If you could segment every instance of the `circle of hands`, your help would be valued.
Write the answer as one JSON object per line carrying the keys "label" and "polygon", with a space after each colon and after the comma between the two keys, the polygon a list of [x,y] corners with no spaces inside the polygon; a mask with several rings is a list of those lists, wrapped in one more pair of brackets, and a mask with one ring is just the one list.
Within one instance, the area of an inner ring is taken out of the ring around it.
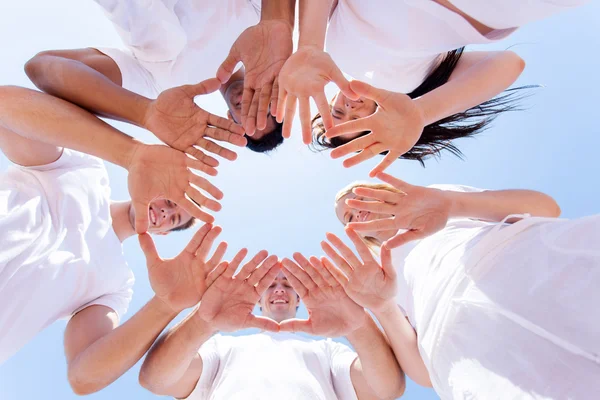
{"label": "circle of hands", "polygon": [[[439,190],[411,185],[382,172],[395,160],[416,144],[423,129],[423,116],[408,96],[379,89],[358,81],[349,82],[326,51],[313,46],[303,46],[293,53],[292,27],[284,21],[263,21],[241,33],[213,79],[164,91],[147,106],[142,125],[168,146],[139,144],[128,162],[128,185],[135,213],[135,228],[147,260],[150,283],[157,297],[174,313],[197,305],[197,317],[216,330],[229,331],[252,327],[273,331],[300,331],[329,337],[344,336],[360,328],[368,317],[363,309],[382,310],[395,306],[396,274],[391,264],[391,249],[407,242],[434,234],[446,225],[451,205]],[[224,142],[240,147],[246,145],[245,134],[252,136],[256,129],[265,129],[268,113],[273,113],[279,123],[283,121],[283,137],[291,137],[292,122],[298,106],[304,144],[311,142],[310,97],[314,100],[322,117],[328,138],[365,131],[369,133],[333,150],[331,156],[336,159],[356,153],[343,161],[346,167],[354,166],[383,152],[388,153],[370,174],[397,188],[399,193],[367,188],[354,188],[355,197],[346,201],[350,208],[392,216],[388,218],[347,224],[346,232],[356,249],[358,256],[337,236],[329,233],[321,245],[327,257],[305,257],[297,252],[292,259],[281,260],[265,251],[259,252],[235,274],[247,254],[247,249],[241,249],[230,262],[222,261],[228,244],[221,242],[209,259],[209,252],[222,229],[210,225],[215,219],[201,208],[219,212],[223,193],[199,173],[215,177],[219,163],[211,154],[233,161],[237,154],[216,142]],[[195,217],[205,222],[182,252],[173,259],[161,259],[148,233],[148,203],[159,198],[166,198],[176,203]],[[306,320],[292,319],[279,323],[268,318],[251,314],[255,305],[279,272],[283,271],[292,287],[304,302],[310,316]],[[197,107],[194,100],[196,96],[212,93],[230,78],[239,62],[244,63],[245,71],[242,105],[242,126]],[[377,111],[370,116],[335,126],[324,88],[333,81],[346,96],[353,99],[368,98],[376,101]],[[398,231],[381,248],[381,260],[376,260],[356,231]]]}

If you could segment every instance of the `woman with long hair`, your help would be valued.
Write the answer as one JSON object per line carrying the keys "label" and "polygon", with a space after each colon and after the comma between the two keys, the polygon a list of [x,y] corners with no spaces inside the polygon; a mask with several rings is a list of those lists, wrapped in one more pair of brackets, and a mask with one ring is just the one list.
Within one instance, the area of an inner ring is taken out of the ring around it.
{"label": "woman with long hair", "polygon": [[[299,102],[303,139],[307,145],[314,133],[314,146],[321,148],[342,147],[331,153],[334,158],[360,152],[344,164],[349,167],[381,153],[387,154],[383,162],[372,171],[372,176],[383,170],[399,157],[421,160],[446,149],[460,156],[458,148],[451,142],[456,138],[471,136],[486,128],[494,117],[517,106],[518,92],[501,93],[514,83],[524,69],[525,62],[512,51],[488,52],[463,52],[465,45],[493,43],[508,36],[525,23],[583,4],[588,0],[571,0],[491,1],[482,6],[471,0],[449,2],[445,0],[414,1],[410,0],[365,2],[358,0],[318,1],[307,0],[300,3],[300,33],[298,49],[286,62],[279,77],[278,119],[288,121],[284,126],[284,138],[290,135],[292,117]],[[341,89],[331,105],[326,100],[323,89],[330,80]],[[311,121],[309,103],[310,96],[314,98],[320,114]],[[347,82],[341,71],[361,81]],[[325,32],[327,40],[325,53]]]}
{"label": "woman with long hair", "polygon": [[[336,214],[359,253],[359,257],[335,235],[329,234],[322,246],[329,259],[323,258],[324,266],[334,274],[354,301],[373,312],[383,327],[404,372],[420,385],[433,386],[442,399],[462,398],[491,399],[588,399],[600,391],[600,340],[600,320],[595,317],[600,303],[600,215],[571,220],[559,219],[560,209],[553,199],[542,193],[526,190],[487,191],[456,185],[422,187],[411,185],[385,174],[378,174],[384,184],[355,183],[337,195]],[[381,263],[375,260],[374,253],[381,253]]]}

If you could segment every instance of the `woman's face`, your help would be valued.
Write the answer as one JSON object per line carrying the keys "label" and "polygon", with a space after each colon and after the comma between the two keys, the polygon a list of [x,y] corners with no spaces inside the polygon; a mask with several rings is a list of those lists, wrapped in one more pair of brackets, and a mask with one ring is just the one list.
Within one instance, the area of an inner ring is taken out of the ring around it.
{"label": "woman's face", "polygon": [[[334,125],[342,124],[342,123],[361,118],[367,117],[375,112],[377,108],[376,102],[370,99],[361,97],[360,99],[355,101],[348,98],[341,92],[339,92],[334,99],[331,109]],[[342,134],[340,137],[349,141],[357,137],[362,133],[358,132],[354,133]]]}
{"label": "woman's face", "polygon": [[[384,219],[392,217],[394,216],[390,214],[383,214],[353,209],[346,204],[346,200],[350,199],[365,200],[369,200],[351,193],[349,193],[338,200],[335,207],[336,216],[345,227],[350,222],[365,222],[380,219]],[[364,237],[372,237],[377,239],[381,242],[388,240],[396,234],[395,230],[390,231],[362,231],[357,233]]]}

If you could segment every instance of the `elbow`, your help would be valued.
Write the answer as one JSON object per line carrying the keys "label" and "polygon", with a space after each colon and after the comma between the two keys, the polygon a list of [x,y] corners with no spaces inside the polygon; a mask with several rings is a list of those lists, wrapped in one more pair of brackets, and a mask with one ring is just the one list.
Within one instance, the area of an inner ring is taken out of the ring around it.
{"label": "elbow", "polygon": [[560,207],[556,201],[551,197],[547,196],[548,199],[547,204],[548,202],[547,207],[548,211],[547,212],[549,217],[553,217],[556,218],[560,217],[562,211]]}
{"label": "elbow", "polygon": [[140,371],[138,379],[139,384],[145,389],[156,395],[168,395],[159,383],[161,380],[153,379],[151,375],[143,365]]}
{"label": "elbow", "polygon": [[28,77],[35,86],[43,90],[42,88],[44,84],[44,79],[50,63],[51,58],[56,56],[53,51],[44,51],[37,54],[28,61],[27,62],[24,67],[24,71]]}
{"label": "elbow", "polygon": [[83,396],[92,394],[104,388],[104,386],[101,386],[94,382],[90,379],[86,379],[86,377],[80,375],[73,371],[73,369],[69,369],[68,376],[68,380],[73,393],[79,396]]}
{"label": "elbow", "polygon": [[514,71],[515,81],[519,77],[524,70],[526,65],[525,61],[516,53],[512,51],[507,51],[503,52],[507,66],[510,66],[510,70]]}

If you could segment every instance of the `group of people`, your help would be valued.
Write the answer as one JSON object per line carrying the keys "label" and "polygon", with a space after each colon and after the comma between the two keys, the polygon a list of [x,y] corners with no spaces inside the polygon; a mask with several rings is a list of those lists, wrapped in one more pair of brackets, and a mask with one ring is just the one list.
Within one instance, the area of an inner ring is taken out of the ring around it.
{"label": "group of people", "polygon": [[[499,41],[527,23],[584,4],[587,0],[371,0],[95,0],[112,22],[125,45],[123,49],[96,48],[42,51],[25,64],[26,74],[40,91],[10,86],[0,87],[0,149],[15,164],[1,176],[0,189],[0,320],[0,363],[5,361],[42,330],[60,318],[69,318],[64,338],[68,381],[77,395],[103,390],[145,356],[139,383],[155,394],[194,399],[270,398],[327,399],[395,399],[405,392],[405,375],[420,385],[433,387],[442,399],[586,399],[600,393],[600,319],[594,317],[600,302],[600,215],[573,220],[558,219],[561,209],[550,196],[531,190],[485,190],[459,185],[414,186],[383,172],[398,158],[422,161],[445,151],[461,155],[454,139],[476,135],[499,115],[516,107],[521,88],[508,89],[523,71],[525,62],[513,52],[469,52],[464,46]],[[332,233],[321,244],[325,256],[283,258],[261,251],[244,264],[246,248],[225,262],[226,242],[212,249],[221,231],[208,211],[219,212],[222,192],[209,181],[217,172],[219,157],[233,162],[237,155],[225,143],[259,152],[272,151],[290,137],[297,109],[304,143],[344,160],[346,168],[383,154],[370,175],[383,183],[354,183],[338,192],[334,210],[354,248]],[[132,295],[133,275],[124,259],[121,242],[137,234],[155,297],[121,325]],[[161,259],[150,236],[192,228],[198,219],[204,222],[181,253],[173,259]],[[130,202],[112,202],[108,177],[102,159],[127,169]],[[127,122],[151,131],[164,145],[148,145],[119,131],[98,117]],[[219,90],[228,108],[226,119],[197,107],[194,98]],[[256,327],[262,332],[239,337],[218,334]],[[340,91],[328,102],[323,89],[331,81]],[[192,308],[186,318],[161,335],[178,314]],[[295,319],[301,300],[309,312],[308,320]],[[320,113],[311,117],[309,99],[313,99]],[[299,38],[294,52],[293,32],[298,21]],[[352,347],[330,340],[345,336]],[[257,303],[262,315],[252,314]]]}

